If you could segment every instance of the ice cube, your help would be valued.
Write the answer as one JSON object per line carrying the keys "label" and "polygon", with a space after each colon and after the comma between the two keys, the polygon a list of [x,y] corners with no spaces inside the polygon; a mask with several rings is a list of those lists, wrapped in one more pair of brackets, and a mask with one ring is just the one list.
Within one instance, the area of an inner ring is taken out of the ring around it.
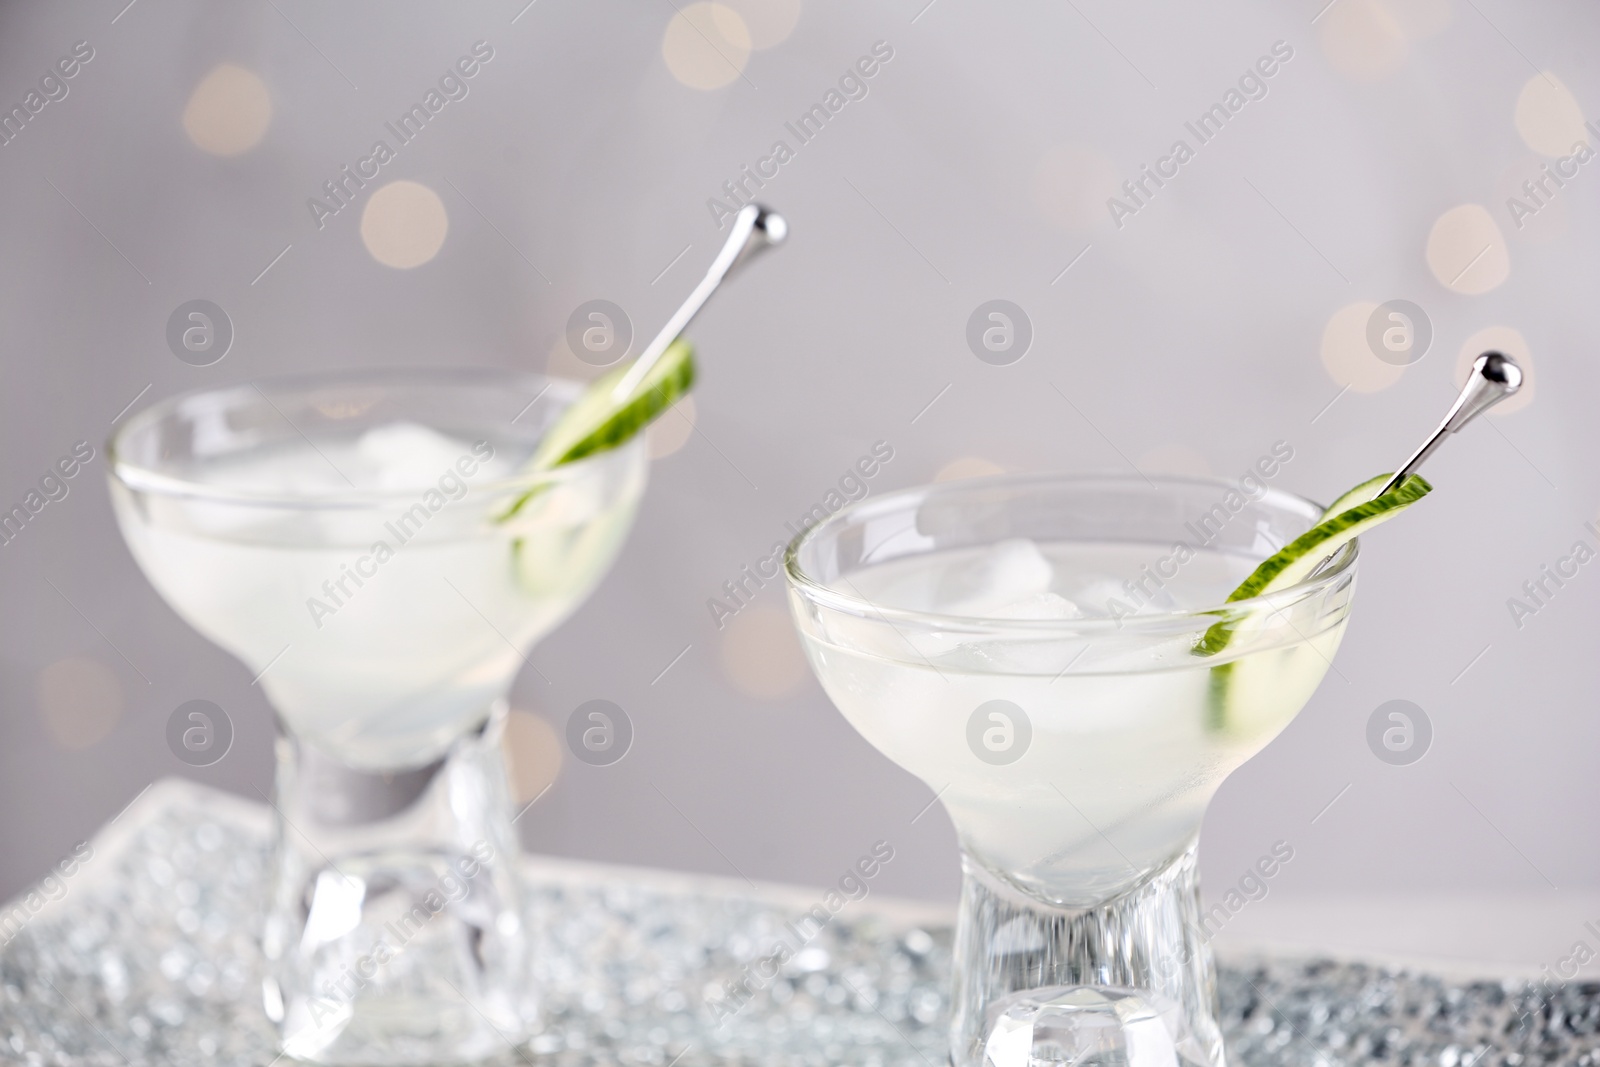
{"label": "ice cube", "polygon": [[1075,603],[1053,592],[1042,592],[985,613],[988,618],[1024,620],[1065,620],[1082,618],[1086,615]]}
{"label": "ice cube", "polygon": [[1010,539],[996,543],[975,557],[950,567],[941,579],[933,610],[945,614],[981,616],[1050,591],[1055,570],[1031,540]]}
{"label": "ice cube", "polygon": [[[1037,634],[1007,633],[992,637],[968,635],[942,635],[953,647],[939,650],[945,655],[941,662],[963,669],[1028,674],[1056,674],[1084,652],[1087,642],[1080,635],[1045,632]],[[1000,620],[1054,620],[1067,621],[1084,618],[1084,613],[1074,602],[1047,590],[985,612],[985,618]]]}
{"label": "ice cube", "polygon": [[[897,656],[903,657],[908,649],[930,662],[955,654],[958,658],[949,661],[952,666],[990,666],[996,651],[1014,646],[1020,650],[1018,662],[1029,667],[1060,669],[1064,647],[1069,656],[1081,646],[1076,640],[1047,637],[1020,639],[1013,636],[990,639],[968,633],[933,631],[907,631],[892,627]],[[982,617],[998,620],[1070,620],[1085,617],[1075,604],[1055,593],[1042,592],[986,612]]]}
{"label": "ice cube", "polygon": [[1075,599],[1091,615],[1108,617],[1121,613],[1132,607],[1129,594],[1121,582],[1110,578],[1101,578],[1089,581],[1080,588],[1073,590]]}
{"label": "ice cube", "polygon": [[1079,662],[1086,650],[1092,646],[1092,639],[1080,635],[1052,634],[1037,636],[1019,636],[1015,633],[993,638],[969,638],[937,660],[938,665],[960,670],[987,673],[1012,674],[1054,677]]}
{"label": "ice cube", "polygon": [[355,452],[374,488],[384,491],[430,488],[442,475],[452,471],[457,460],[471,454],[471,445],[419,424],[410,422],[396,422],[370,428],[356,442]]}
{"label": "ice cube", "polygon": [[1153,587],[1147,580],[1143,586],[1110,578],[1097,578],[1072,591],[1075,601],[1083,606],[1092,615],[1118,618],[1133,615],[1144,615],[1178,610],[1179,605],[1165,589]]}
{"label": "ice cube", "polygon": [[1133,631],[1123,631],[1124,636],[1116,640],[1104,641],[1085,657],[1079,666],[1086,670],[1118,672],[1150,672],[1172,667],[1194,666],[1197,662],[1192,650],[1199,632],[1170,635],[1152,634],[1139,637],[1128,636]]}

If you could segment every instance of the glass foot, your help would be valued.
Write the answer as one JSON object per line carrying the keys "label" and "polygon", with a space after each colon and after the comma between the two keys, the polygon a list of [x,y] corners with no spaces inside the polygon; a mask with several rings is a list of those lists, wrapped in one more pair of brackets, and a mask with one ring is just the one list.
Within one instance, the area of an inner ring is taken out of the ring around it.
{"label": "glass foot", "polygon": [[951,1048],[952,1067],[1066,1067],[1226,1067],[1218,1023],[1214,974],[1199,909],[1193,845],[1122,893],[1088,907],[1063,906],[1032,897],[966,854],[961,904],[956,933]]}
{"label": "glass foot", "polygon": [[1029,990],[1009,997],[990,1008],[995,1016],[984,1045],[983,1067],[1179,1067],[1177,1031],[1183,1022],[1176,1005],[1160,1010],[1147,996],[1131,990],[1105,987],[1073,986]]}

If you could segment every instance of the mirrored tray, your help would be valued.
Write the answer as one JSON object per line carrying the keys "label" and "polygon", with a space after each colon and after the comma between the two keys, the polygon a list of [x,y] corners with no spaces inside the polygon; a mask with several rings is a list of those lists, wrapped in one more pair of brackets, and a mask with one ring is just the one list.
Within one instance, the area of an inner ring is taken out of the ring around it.
{"label": "mirrored tray", "polygon": [[[540,940],[533,967],[544,994],[541,1030],[492,1064],[589,1064],[943,1067],[951,934],[942,911],[869,898],[846,906],[769,979],[758,965],[822,893],[528,857],[528,924]],[[255,937],[270,824],[266,809],[183,781],[156,783],[89,843],[93,853],[0,911],[0,1062],[39,1065],[265,1067],[275,1062],[274,1033],[261,1008]],[[1370,964],[1298,958],[1222,959],[1221,995],[1231,1063],[1255,1067],[1332,1067],[1368,1063],[1477,1067],[1565,1064],[1600,1067],[1600,982],[1543,990],[1524,981],[1457,981]]]}

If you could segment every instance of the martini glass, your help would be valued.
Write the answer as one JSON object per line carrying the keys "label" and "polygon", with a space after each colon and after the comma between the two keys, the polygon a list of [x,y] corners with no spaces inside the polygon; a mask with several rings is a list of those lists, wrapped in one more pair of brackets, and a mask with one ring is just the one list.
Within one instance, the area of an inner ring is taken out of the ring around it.
{"label": "martini glass", "polygon": [[[786,557],[791,607],[811,665],[832,701],[869,742],[935,790],[954,822],[962,850],[963,882],[956,936],[951,1057],[954,1067],[1092,1064],[1096,1067],[1219,1067],[1224,1061],[1211,959],[1196,884],[1196,841],[1207,804],[1227,775],[1275,737],[1306,703],[1330,665],[1345,628],[1355,577],[1355,544],[1346,545],[1313,579],[1269,596],[1224,604],[1226,596],[1259,562],[1319,521],[1320,507],[1284,492],[1205,481],[1015,476],[977,479],[898,492],[845,508],[797,537]],[[1196,655],[1196,640],[1219,621],[1234,629],[1222,654]]]}
{"label": "martini glass", "polygon": [[[531,646],[575,609],[606,572],[629,528],[648,470],[642,439],[535,476],[523,467],[542,435],[582,390],[578,384],[488,368],[444,371],[381,371],[269,381],[173,398],[129,418],[111,441],[111,494],[121,531],[142,571],[180,617],[243,662],[270,699],[277,715],[276,838],[264,933],[264,1002],[290,1056],[329,1064],[414,1063],[483,1058],[524,1035],[536,1013],[516,869],[517,848],[500,745],[507,693]],[[197,721],[179,743],[207,744],[211,724]]]}

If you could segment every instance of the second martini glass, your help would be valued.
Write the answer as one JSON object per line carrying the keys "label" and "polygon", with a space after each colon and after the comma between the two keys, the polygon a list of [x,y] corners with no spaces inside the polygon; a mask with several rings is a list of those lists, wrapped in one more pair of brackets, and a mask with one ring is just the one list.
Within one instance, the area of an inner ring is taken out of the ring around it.
{"label": "second martini glass", "polygon": [[124,537],[145,575],[183,619],[244,662],[277,711],[276,843],[265,933],[265,1000],[290,1056],[327,1063],[415,1063],[482,1058],[521,1038],[535,1012],[500,737],[507,693],[531,646],[576,608],[608,569],[631,523],[648,471],[643,438],[542,473],[526,474],[526,462],[551,424],[582,392],[578,384],[492,369],[373,372],[267,382],[173,398],[128,419],[111,442],[113,503]]}
{"label": "second martini glass", "polygon": [[[1322,510],[1308,501],[1269,489],[1248,496],[1226,483],[1029,476],[974,480],[899,492],[848,507],[798,537],[786,556],[791,606],[810,662],[829,696],[865,738],[936,791],[955,824],[963,854],[963,885],[956,937],[951,1060],[956,1067],[1094,1064],[1103,1067],[1218,1067],[1223,1061],[1212,964],[1200,918],[1195,846],[1205,808],[1225,777],[1282,731],[1317,688],[1342,637],[1355,582],[1356,545],[1348,543],[1315,578],[1268,596],[1224,604],[1225,597],[1260,561],[1317,523]],[[1194,647],[1219,621],[1235,627],[1222,654],[1200,657]]]}

